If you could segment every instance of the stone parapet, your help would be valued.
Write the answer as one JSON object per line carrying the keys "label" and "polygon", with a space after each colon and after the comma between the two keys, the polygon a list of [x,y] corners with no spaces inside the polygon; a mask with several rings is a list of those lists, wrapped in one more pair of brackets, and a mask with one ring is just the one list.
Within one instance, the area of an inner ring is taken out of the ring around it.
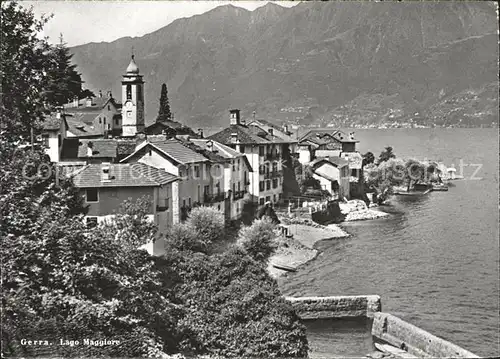
{"label": "stone parapet", "polygon": [[369,295],[365,296],[341,296],[319,297],[284,297],[290,303],[301,319],[325,319],[334,318],[357,317],[373,317],[375,313],[381,311],[381,301],[379,295]]}
{"label": "stone parapet", "polygon": [[376,340],[380,340],[405,351],[418,357],[447,358],[479,358],[478,356],[452,343],[431,334],[390,314],[378,312],[374,314],[374,318],[372,328],[372,334]]}

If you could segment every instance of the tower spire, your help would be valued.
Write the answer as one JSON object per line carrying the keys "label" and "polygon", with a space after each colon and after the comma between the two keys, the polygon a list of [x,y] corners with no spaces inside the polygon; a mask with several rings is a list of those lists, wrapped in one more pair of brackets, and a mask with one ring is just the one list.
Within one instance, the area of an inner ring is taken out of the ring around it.
{"label": "tower spire", "polygon": [[134,53],[134,46],[132,46],[131,49],[131,57],[133,60],[135,56]]}

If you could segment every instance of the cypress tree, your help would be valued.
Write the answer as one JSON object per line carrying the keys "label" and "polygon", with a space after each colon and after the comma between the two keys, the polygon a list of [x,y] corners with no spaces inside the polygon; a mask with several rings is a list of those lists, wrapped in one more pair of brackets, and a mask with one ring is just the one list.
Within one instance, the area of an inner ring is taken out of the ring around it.
{"label": "cypress tree", "polygon": [[172,120],[172,115],[169,104],[167,87],[165,83],[162,84],[160,99],[159,111],[157,119],[157,122],[167,121]]}

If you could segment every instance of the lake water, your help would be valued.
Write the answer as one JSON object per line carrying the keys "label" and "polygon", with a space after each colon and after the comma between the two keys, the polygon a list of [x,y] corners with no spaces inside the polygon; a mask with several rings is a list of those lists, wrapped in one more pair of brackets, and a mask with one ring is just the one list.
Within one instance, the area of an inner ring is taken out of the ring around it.
{"label": "lake water", "polygon": [[[377,294],[381,296],[383,311],[391,313],[432,333],[482,356],[494,356],[499,354],[499,212],[498,177],[499,167],[498,129],[394,129],[390,130],[356,130],[356,136],[360,141],[357,148],[361,152],[371,151],[377,156],[385,146],[392,146],[397,157],[440,160],[448,166],[454,165],[459,173],[462,162],[465,180],[455,182],[448,192],[434,192],[419,198],[393,197],[384,210],[393,214],[387,219],[342,224],[352,236],[346,239],[318,243],[317,247],[324,253],[297,273],[292,273],[280,279],[280,286],[285,295],[344,295]],[[310,331],[310,341],[316,341],[319,331]]]}

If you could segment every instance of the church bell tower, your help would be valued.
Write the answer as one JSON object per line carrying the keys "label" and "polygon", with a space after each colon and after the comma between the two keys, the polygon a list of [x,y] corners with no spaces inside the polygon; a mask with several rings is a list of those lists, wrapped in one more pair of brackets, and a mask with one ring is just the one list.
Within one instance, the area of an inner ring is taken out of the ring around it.
{"label": "church bell tower", "polygon": [[132,54],[130,63],[127,68],[122,80],[122,136],[135,136],[138,132],[142,132],[145,126],[144,107],[144,81]]}

